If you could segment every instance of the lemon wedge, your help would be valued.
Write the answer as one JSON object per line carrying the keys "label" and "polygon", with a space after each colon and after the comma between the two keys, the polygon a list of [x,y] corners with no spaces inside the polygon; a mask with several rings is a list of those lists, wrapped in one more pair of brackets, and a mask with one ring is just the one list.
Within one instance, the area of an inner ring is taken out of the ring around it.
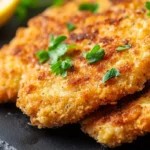
{"label": "lemon wedge", "polygon": [[14,14],[15,10],[18,5],[20,1],[21,0],[0,0],[0,26],[1,26],[7,22],[12,16]]}

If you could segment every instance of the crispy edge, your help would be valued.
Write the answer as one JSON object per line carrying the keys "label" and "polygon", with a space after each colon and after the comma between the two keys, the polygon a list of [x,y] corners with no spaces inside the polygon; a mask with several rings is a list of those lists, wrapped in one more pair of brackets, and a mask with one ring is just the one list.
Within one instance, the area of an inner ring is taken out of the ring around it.
{"label": "crispy edge", "polygon": [[119,146],[124,143],[130,143],[134,140],[139,136],[143,136],[144,135],[148,132],[150,132],[150,84],[148,85],[144,91],[138,94],[133,96],[129,96],[125,98],[124,99],[121,103],[115,106],[106,106],[101,109],[101,107],[98,112],[94,113],[81,122],[81,127],[82,131],[92,137],[99,143],[105,144],[106,145],[111,148]]}

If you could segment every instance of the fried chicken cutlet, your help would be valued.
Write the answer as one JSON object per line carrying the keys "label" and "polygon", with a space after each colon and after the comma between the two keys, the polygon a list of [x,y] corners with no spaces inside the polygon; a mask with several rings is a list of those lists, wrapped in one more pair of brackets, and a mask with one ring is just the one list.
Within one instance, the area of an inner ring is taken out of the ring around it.
{"label": "fried chicken cutlet", "polygon": [[[86,17],[87,13],[83,13],[78,10],[78,7],[81,2],[80,0],[74,0],[73,2],[69,2],[61,7],[53,7],[48,9],[42,14],[30,20],[28,24],[29,28],[20,28],[17,32],[16,37],[11,41],[9,45],[6,45],[1,48],[0,55],[0,103],[11,101],[16,102],[19,86],[19,85],[23,71],[28,63],[32,63],[30,58],[32,58],[34,54],[31,53],[27,54],[30,50],[31,49],[40,49],[47,46],[47,41],[41,43],[42,39],[49,37],[49,34],[52,33],[60,34],[64,33],[64,31],[65,27],[61,33],[62,26],[65,26],[66,22],[74,18],[73,16],[78,16],[82,15]],[[97,11],[100,12],[104,11],[110,7],[112,3],[108,0],[102,1],[104,0],[99,0],[98,3],[100,3],[100,9]],[[83,2],[94,2],[96,1],[90,0],[84,0]],[[68,11],[71,11],[73,13],[68,13]],[[24,55],[25,52],[26,54]]]}
{"label": "fried chicken cutlet", "polygon": [[81,123],[83,131],[88,134],[92,137],[98,142],[106,145],[110,147],[114,147],[119,146],[124,143],[130,143],[138,137],[136,136],[142,136],[148,132],[150,132],[150,84],[149,84],[146,89],[142,92],[134,96],[131,96],[124,98],[123,103],[121,102],[120,104],[112,106],[106,106],[100,109],[100,110],[88,117]]}
{"label": "fried chicken cutlet", "polygon": [[[141,0],[123,0],[125,1],[120,1],[109,9],[109,11],[102,13],[79,12],[72,15],[68,21],[69,21],[76,25],[76,29],[71,32],[68,32],[65,24],[58,24],[59,21],[55,22],[53,17],[53,24],[56,23],[56,25],[52,26],[47,12],[47,16],[41,16],[41,21],[39,18],[37,24],[35,20],[30,21],[29,28],[36,28],[40,34],[37,39],[20,54],[22,59],[26,59],[33,63],[29,63],[23,74],[19,90],[17,105],[22,111],[30,117],[32,125],[36,125],[40,128],[50,127],[49,128],[61,126],[65,124],[77,122],[86,115],[96,110],[101,105],[112,104],[116,104],[116,101],[127,95],[135,93],[136,91],[140,91],[144,88],[144,84],[150,77],[150,31],[149,27],[150,23],[150,19],[147,15],[147,12],[145,8],[145,1]],[[68,70],[68,74],[66,78],[50,73],[50,67],[49,63],[40,64],[34,54],[40,49],[39,44],[42,49],[47,49],[49,42],[49,36],[52,32],[56,36],[63,35],[67,36],[66,44],[76,44],[79,48],[68,52],[73,64],[72,68]],[[95,44],[99,44],[105,51],[105,58],[95,64],[89,64],[87,60],[82,56],[83,52],[88,52],[93,48]],[[108,70],[113,68],[117,69],[120,72],[121,76],[116,77],[104,83],[102,80]],[[117,47],[128,45],[131,47],[123,51],[116,51]],[[64,11],[69,12],[70,8],[64,9]],[[56,31],[50,30],[52,27],[57,29]]]}
{"label": "fried chicken cutlet", "polygon": [[20,63],[20,61],[18,64],[18,60],[11,56],[7,55],[3,52],[0,52],[0,70],[1,68],[0,75],[0,103],[9,101],[13,101],[13,103],[16,99],[16,97],[18,90],[18,88],[21,76]]}

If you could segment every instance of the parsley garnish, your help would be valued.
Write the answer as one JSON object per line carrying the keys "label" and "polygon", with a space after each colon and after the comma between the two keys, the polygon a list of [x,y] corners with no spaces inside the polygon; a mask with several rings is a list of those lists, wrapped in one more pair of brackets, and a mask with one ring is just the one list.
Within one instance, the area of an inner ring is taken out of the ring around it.
{"label": "parsley garnish", "polygon": [[54,0],[53,3],[54,6],[61,6],[64,2],[64,0]]}
{"label": "parsley garnish", "polygon": [[49,55],[47,51],[43,50],[39,51],[36,53],[36,55],[40,63],[44,63],[49,60]]}
{"label": "parsley garnish", "polygon": [[112,78],[116,77],[121,76],[120,72],[114,68],[110,69],[112,70],[109,70],[103,78],[102,82],[104,83]]}
{"label": "parsley garnish", "polygon": [[148,14],[146,15],[150,16],[150,2],[148,0],[145,4],[145,6],[148,10]]}
{"label": "parsley garnish", "polygon": [[57,62],[60,57],[64,55],[67,51],[68,49],[66,44],[62,43],[62,42],[66,40],[68,38],[65,36],[59,36],[55,39],[54,40],[54,35],[51,35],[50,38],[50,44],[48,50],[50,59],[51,59],[50,63],[53,64]]}
{"label": "parsley garnish", "polygon": [[61,43],[67,39],[67,37],[65,36],[58,36],[55,40],[54,35],[51,34],[50,37],[50,41],[49,50],[52,49],[53,49],[59,45]]}
{"label": "parsley garnish", "polygon": [[76,27],[74,24],[68,23],[67,22],[67,27],[68,31],[73,31]]}
{"label": "parsley garnish", "polygon": [[105,53],[104,49],[100,49],[102,48],[98,45],[95,45],[93,49],[89,52],[87,53],[83,53],[84,58],[86,58],[87,59],[89,64],[95,63],[99,61],[104,58],[105,54]]}
{"label": "parsley garnish", "polygon": [[63,43],[66,39],[68,37],[64,36],[59,36],[56,38],[54,38],[54,35],[50,35],[50,43],[48,49],[48,51],[43,50],[39,51],[36,53],[36,57],[37,57],[40,63],[43,63],[49,60],[50,59],[51,72],[56,74],[57,75],[61,75],[62,77],[66,77],[67,75],[67,69],[71,68],[72,67],[72,63],[70,59],[69,58],[62,60],[61,60],[63,55],[64,56],[68,49],[68,45],[64,43]]}
{"label": "parsley garnish", "polygon": [[93,4],[87,3],[83,3],[79,6],[79,10],[84,11],[91,11],[92,13],[96,13],[98,11],[99,5],[100,4]]}
{"label": "parsley garnish", "polygon": [[57,62],[60,57],[64,55],[67,51],[68,49],[66,44],[62,43],[60,43],[56,48],[52,49],[49,50],[49,56],[51,60],[50,63],[53,64]]}
{"label": "parsley garnish", "polygon": [[67,76],[67,69],[71,68],[72,67],[72,63],[70,59],[68,58],[65,60],[60,60],[54,64],[51,65],[51,72],[56,74],[57,75],[61,75],[63,78]]}
{"label": "parsley garnish", "polygon": [[126,44],[128,45],[120,46],[115,50],[120,51],[126,50],[130,48],[131,48],[131,44]]}

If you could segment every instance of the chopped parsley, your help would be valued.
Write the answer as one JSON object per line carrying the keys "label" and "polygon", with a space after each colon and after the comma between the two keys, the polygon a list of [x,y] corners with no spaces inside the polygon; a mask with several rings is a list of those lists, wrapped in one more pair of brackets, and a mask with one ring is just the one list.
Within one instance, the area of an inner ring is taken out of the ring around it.
{"label": "chopped parsley", "polygon": [[56,48],[57,46],[67,39],[67,37],[65,36],[58,36],[55,40],[54,35],[51,34],[50,37],[50,41],[49,50],[52,49]]}
{"label": "chopped parsley", "polygon": [[68,58],[65,60],[60,60],[54,64],[51,65],[51,72],[56,74],[57,75],[61,75],[64,79],[67,75],[67,69],[68,69],[72,67],[72,63],[70,59]]}
{"label": "chopped parsley", "polygon": [[71,68],[72,67],[72,63],[70,59],[68,58],[62,60],[63,55],[64,56],[68,49],[68,45],[64,43],[63,42],[68,38],[65,36],[59,36],[56,38],[54,38],[54,35],[50,35],[50,43],[48,48],[48,52],[44,50],[39,51],[36,53],[36,57],[37,57],[40,63],[44,63],[50,59],[51,72],[56,74],[57,75],[61,75],[62,77],[66,77],[67,75],[67,69]]}
{"label": "chopped parsley", "polygon": [[49,50],[49,56],[51,60],[50,63],[53,64],[57,62],[60,57],[64,55],[67,51],[68,49],[66,44],[62,43],[60,44],[54,49]]}
{"label": "chopped parsley", "polygon": [[56,6],[61,6],[64,2],[64,0],[53,0],[53,5]]}
{"label": "chopped parsley", "polygon": [[49,55],[47,51],[43,50],[39,51],[36,53],[36,55],[40,63],[44,63],[49,60]]}
{"label": "chopped parsley", "polygon": [[131,48],[131,44],[126,44],[128,45],[120,46],[115,50],[120,51],[129,50],[127,49]]}
{"label": "chopped parsley", "polygon": [[91,11],[92,13],[96,13],[98,11],[99,5],[99,4],[83,3],[79,6],[79,10],[84,11]]}
{"label": "chopped parsley", "polygon": [[87,53],[83,53],[84,58],[86,58],[87,59],[89,64],[95,63],[103,59],[105,55],[105,53],[104,49],[100,49],[102,48],[98,45],[95,45],[93,49],[91,51]]}
{"label": "chopped parsley", "polygon": [[49,54],[49,58],[51,59],[50,63],[53,64],[57,62],[60,57],[64,55],[67,51],[68,50],[67,45],[62,42],[64,41],[68,38],[65,36],[59,36],[55,39],[54,40],[54,35],[51,35],[50,38],[50,42],[48,50]]}
{"label": "chopped parsley", "polygon": [[73,31],[76,27],[74,24],[68,23],[67,22],[67,27],[68,31]]}
{"label": "chopped parsley", "polygon": [[148,0],[145,4],[146,9],[147,7],[148,13],[147,15],[150,16],[150,2]]}
{"label": "chopped parsley", "polygon": [[104,83],[111,79],[112,78],[116,77],[121,76],[120,72],[114,68],[113,68],[107,72],[103,78],[102,82]]}

